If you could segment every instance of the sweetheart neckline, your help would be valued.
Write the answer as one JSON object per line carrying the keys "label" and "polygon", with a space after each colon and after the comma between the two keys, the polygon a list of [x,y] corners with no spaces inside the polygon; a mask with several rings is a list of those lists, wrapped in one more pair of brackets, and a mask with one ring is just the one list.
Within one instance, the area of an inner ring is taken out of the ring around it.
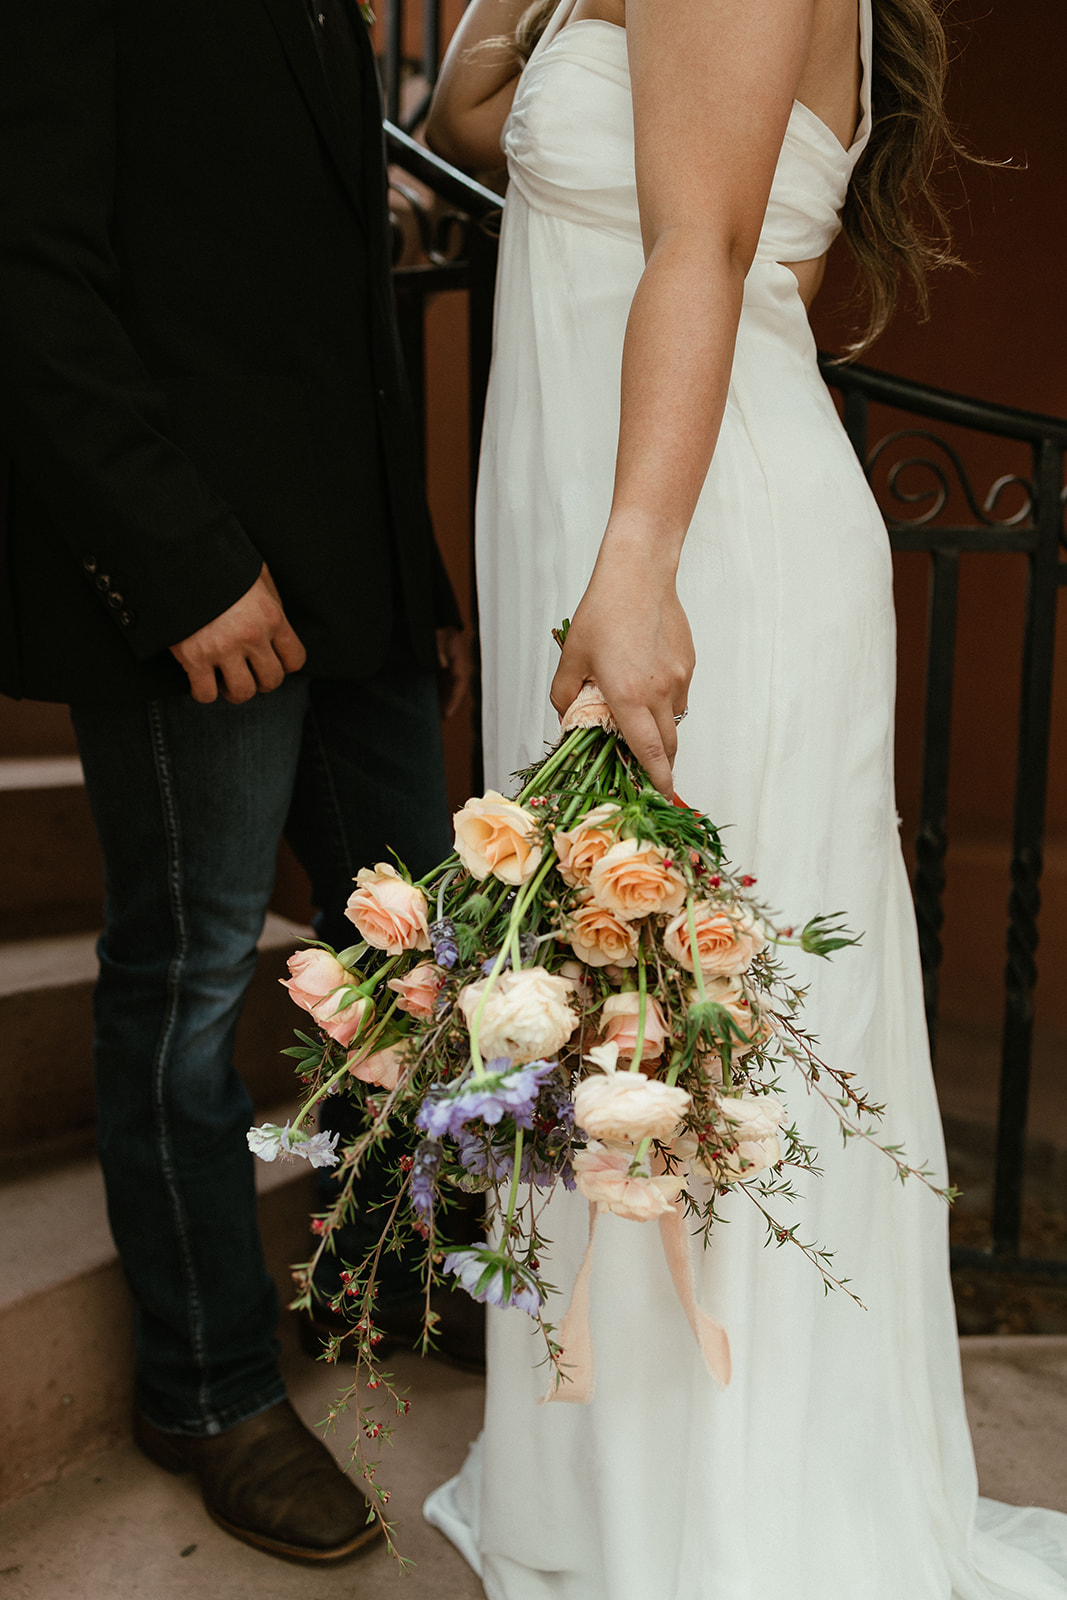
{"label": "sweetheart neckline", "polygon": [[[833,143],[835,150],[849,159],[865,139],[866,112],[862,110],[858,126],[858,132],[850,145],[846,147],[837,135],[821,117],[805,103],[794,97],[793,108],[798,109]],[[546,43],[540,55],[545,56],[569,30],[589,25],[609,28],[625,39],[626,28],[605,18],[592,17],[569,20],[563,23]]]}

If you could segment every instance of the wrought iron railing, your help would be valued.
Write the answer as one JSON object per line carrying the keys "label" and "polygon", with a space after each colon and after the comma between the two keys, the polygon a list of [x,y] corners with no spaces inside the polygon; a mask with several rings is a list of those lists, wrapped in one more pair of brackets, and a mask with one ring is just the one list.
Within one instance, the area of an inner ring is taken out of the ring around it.
{"label": "wrought iron railing", "polygon": [[[991,1250],[955,1249],[955,1266],[1067,1278],[1067,1261],[1024,1256],[1020,1244],[1050,729],[1054,638],[1059,588],[1067,581],[1064,553],[1064,469],[1067,422],[967,399],[867,369],[823,360],[824,378],[841,394],[845,428],[878,495],[894,550],[927,552],[930,562],[928,639],[921,789],[914,884],[930,1045],[936,1047],[947,828],[949,766],[960,559],[964,553],[1015,552],[1029,563],[1025,623],[1021,640],[1022,688],[1018,735],[998,1124]],[[428,297],[444,288],[462,288],[469,297],[470,482],[473,488],[490,352],[493,278],[501,199],[420,147],[403,128],[386,124],[390,157],[402,171],[395,182],[415,218],[423,259],[395,271],[403,334],[414,386],[421,394],[423,365],[423,313]],[[1028,448],[1030,472],[1002,471],[979,496],[955,445],[930,425],[980,434],[998,448],[1013,440]],[[387,67],[389,108],[400,104],[399,33],[393,30]],[[901,413],[902,424],[871,440],[870,406]],[[416,68],[427,83],[433,76],[429,58]]]}
{"label": "wrought iron railing", "polygon": [[[1067,1277],[1067,1261],[1026,1258],[1019,1249],[1037,969],[1036,964],[1051,721],[1055,633],[1059,591],[1067,581],[1064,536],[1066,421],[993,405],[823,358],[824,378],[842,394],[844,425],[870,479],[876,479],[893,549],[928,552],[930,569],[922,775],[914,889],[931,1048],[935,1050],[946,856],[949,766],[960,559],[964,553],[1022,553],[1029,562],[1024,624],[1020,640],[1021,692],[1016,758],[1013,829],[991,1252],[955,1249],[956,1265]],[[981,435],[992,461],[1009,440],[1028,447],[1030,473],[992,472],[985,495],[976,494],[960,452],[941,434],[915,424],[915,419]],[[906,422],[871,441],[871,404],[902,414]]]}

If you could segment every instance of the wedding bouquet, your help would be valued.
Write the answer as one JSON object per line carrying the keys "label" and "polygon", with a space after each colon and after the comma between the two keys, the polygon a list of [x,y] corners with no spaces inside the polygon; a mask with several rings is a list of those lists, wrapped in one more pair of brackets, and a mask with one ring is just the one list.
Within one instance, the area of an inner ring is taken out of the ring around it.
{"label": "wedding bouquet", "polygon": [[[638,1222],[658,1221],[679,1300],[714,1377],[729,1381],[726,1333],[694,1302],[688,1232],[711,1233],[718,1196],[739,1189],[764,1216],[770,1241],[799,1247],[833,1288],[829,1254],[780,1220],[772,1207],[793,1195],[787,1169],[814,1170],[815,1156],[784,1108],[778,1078],[787,1067],[834,1109],[846,1137],[870,1138],[879,1113],[846,1072],[820,1060],[800,1020],[802,993],[779,962],[784,947],[824,957],[856,941],[837,917],[815,916],[798,930],[781,924],[754,896],[755,879],[732,870],[710,820],[651,788],[591,685],[564,720],[562,740],[540,765],[522,774],[514,800],[490,790],[455,814],[455,854],[417,884],[389,862],[360,870],[346,911],[359,939],[344,951],[313,943],[290,958],[289,992],[316,1024],[289,1052],[308,1091],[295,1122],[250,1130],[249,1145],[265,1160],[287,1153],[348,1176],[333,1206],[313,1220],[319,1243],[313,1259],[297,1270],[298,1307],[310,1308],[314,1268],[350,1209],[351,1181],[374,1146],[392,1152],[393,1191],[382,1196],[380,1241],[365,1261],[346,1262],[333,1308],[348,1313],[354,1357],[403,1412],[408,1406],[376,1364],[375,1285],[382,1252],[417,1237],[423,1245],[426,1345],[433,1341],[432,1289],[452,1279],[477,1300],[519,1309],[541,1325],[549,1368],[549,1399],[586,1399],[591,1385],[584,1320],[594,1221],[604,1211]],[[551,1243],[541,1232],[544,1204],[559,1184],[590,1201],[590,1249],[562,1324],[551,1313]],[[346,1150],[312,1126],[314,1107],[339,1091],[362,1106],[363,1129]],[[482,1189],[489,1200],[486,1242],[460,1245],[448,1234],[456,1197]],[[902,1177],[914,1172],[899,1150],[883,1146]],[[381,1438],[386,1425],[361,1417],[364,1437]],[[340,1340],[333,1338],[324,1353],[335,1360]]]}

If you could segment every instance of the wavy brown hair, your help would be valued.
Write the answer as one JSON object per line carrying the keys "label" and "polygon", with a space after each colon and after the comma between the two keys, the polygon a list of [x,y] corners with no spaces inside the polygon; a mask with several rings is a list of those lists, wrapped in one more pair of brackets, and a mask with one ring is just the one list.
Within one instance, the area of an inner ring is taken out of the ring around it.
{"label": "wavy brown hair", "polygon": [[[949,159],[968,156],[946,115],[943,98],[949,56],[942,20],[946,0],[873,0],[872,81],[873,126],[869,142],[855,169],[842,213],[842,229],[859,269],[862,328],[847,352],[851,358],[866,350],[884,330],[896,306],[902,281],[912,284],[923,320],[929,311],[927,275],[936,268],[959,263],[951,248],[947,211],[934,185],[935,174]],[[526,63],[559,0],[534,0],[522,14],[508,45],[520,65]]]}

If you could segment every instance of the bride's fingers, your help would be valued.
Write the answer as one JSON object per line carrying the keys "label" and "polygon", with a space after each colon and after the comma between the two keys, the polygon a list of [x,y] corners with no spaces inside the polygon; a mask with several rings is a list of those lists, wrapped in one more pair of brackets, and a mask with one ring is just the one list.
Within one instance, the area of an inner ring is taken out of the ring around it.
{"label": "bride's fingers", "polygon": [[644,769],[654,787],[669,799],[673,797],[674,790],[672,769],[677,747],[677,738],[672,714],[665,707],[663,713],[664,727],[648,706],[621,712],[613,707],[620,731],[631,751]]}
{"label": "bride's fingers", "polygon": [[550,701],[560,718],[572,704],[586,681],[582,673],[572,668],[564,657],[557,669],[550,691]]}

